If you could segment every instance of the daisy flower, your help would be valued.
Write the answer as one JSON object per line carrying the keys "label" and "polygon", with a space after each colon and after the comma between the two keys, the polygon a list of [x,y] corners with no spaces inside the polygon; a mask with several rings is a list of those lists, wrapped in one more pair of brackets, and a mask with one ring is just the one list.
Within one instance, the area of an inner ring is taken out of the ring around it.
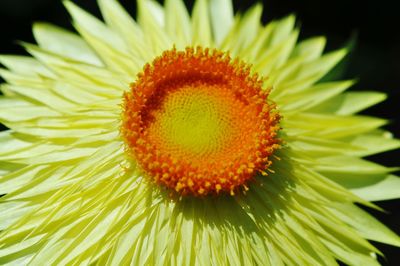
{"label": "daisy flower", "polygon": [[263,26],[260,22],[263,7],[258,3],[242,14],[233,14],[231,0],[197,0],[190,15],[181,0],[166,0],[164,7],[152,0],[138,0],[138,13],[136,21],[114,0],[97,0],[104,20],[99,20],[69,1],[64,3],[73,20],[77,34],[46,23],[34,23],[33,30],[37,44],[22,43],[32,57],[1,55],[0,61],[5,67],[0,73],[7,83],[1,84],[0,121],[10,129],[0,133],[0,231],[0,264],[12,265],[337,265],[340,261],[349,265],[378,265],[377,256],[382,255],[368,240],[400,246],[399,237],[355,204],[380,209],[370,201],[400,198],[400,179],[390,173],[396,170],[367,161],[363,157],[399,147],[400,142],[379,127],[386,124],[385,119],[356,115],[360,111],[385,99],[385,94],[374,92],[346,92],[354,80],[326,80],[326,75],[348,52],[344,49],[324,54],[325,38],[319,37],[298,41],[299,30],[292,15]]}

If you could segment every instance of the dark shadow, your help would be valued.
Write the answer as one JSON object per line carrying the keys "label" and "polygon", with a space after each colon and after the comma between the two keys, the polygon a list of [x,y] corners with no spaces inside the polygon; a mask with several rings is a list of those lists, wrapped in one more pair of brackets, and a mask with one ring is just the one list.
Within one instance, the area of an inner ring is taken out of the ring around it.
{"label": "dark shadow", "polygon": [[271,169],[276,173],[271,173],[267,176],[257,175],[249,185],[249,191],[234,196],[226,195],[217,195],[200,198],[191,196],[187,197],[182,197],[175,200],[175,210],[182,212],[184,219],[191,220],[202,229],[213,228],[217,231],[222,232],[231,232],[240,236],[249,236],[255,232],[262,235],[268,233],[269,229],[273,227],[277,217],[282,216],[287,210],[287,206],[290,206],[291,195],[295,185],[292,175],[292,167],[290,159],[286,158],[281,160],[274,160]]}

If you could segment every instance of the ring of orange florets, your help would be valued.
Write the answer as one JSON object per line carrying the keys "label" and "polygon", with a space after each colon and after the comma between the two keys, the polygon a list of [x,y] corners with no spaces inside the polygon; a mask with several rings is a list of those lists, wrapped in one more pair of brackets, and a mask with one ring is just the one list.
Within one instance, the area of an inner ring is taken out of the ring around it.
{"label": "ring of orange florets", "polygon": [[[137,161],[146,174],[157,183],[174,190],[183,195],[190,194],[195,196],[227,192],[232,195],[239,189],[247,190],[247,182],[253,178],[255,174],[260,173],[264,175],[271,164],[270,157],[279,146],[277,136],[279,116],[274,109],[274,105],[267,102],[269,91],[262,88],[263,82],[256,74],[252,75],[249,66],[237,60],[232,61],[228,54],[215,50],[198,48],[188,48],[184,51],[171,50],[165,52],[151,63],[146,65],[142,73],[138,74],[137,81],[131,85],[131,91],[125,93],[121,132],[127,144],[128,151]],[[164,91],[174,90],[186,82],[206,81],[211,80],[218,80],[231,89],[237,97],[252,111],[253,117],[241,117],[237,118],[244,122],[244,135],[250,139],[232,155],[232,160],[226,160],[218,162],[192,162],[190,158],[178,158],[172,153],[163,154],[150,140],[146,128],[151,121],[148,111],[155,108],[162,102]]]}

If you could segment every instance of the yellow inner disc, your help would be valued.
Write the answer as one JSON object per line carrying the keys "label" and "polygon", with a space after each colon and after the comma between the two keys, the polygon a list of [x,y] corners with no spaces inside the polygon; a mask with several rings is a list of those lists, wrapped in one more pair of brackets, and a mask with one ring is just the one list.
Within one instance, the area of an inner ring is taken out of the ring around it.
{"label": "yellow inner disc", "polygon": [[172,154],[184,157],[197,158],[212,157],[228,149],[232,138],[232,130],[234,125],[230,110],[229,102],[224,100],[228,91],[215,85],[211,85],[195,86],[187,85],[169,94],[164,98],[163,103],[157,111],[153,113],[154,120],[149,129],[150,135],[158,137],[155,140],[156,146]]}

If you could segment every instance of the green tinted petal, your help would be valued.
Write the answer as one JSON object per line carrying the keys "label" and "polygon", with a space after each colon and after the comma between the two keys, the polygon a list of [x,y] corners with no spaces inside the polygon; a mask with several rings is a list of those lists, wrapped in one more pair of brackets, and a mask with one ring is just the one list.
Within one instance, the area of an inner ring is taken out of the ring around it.
{"label": "green tinted petal", "polygon": [[98,57],[82,38],[61,28],[55,26],[50,24],[44,23],[35,23],[33,26],[33,33],[37,42],[38,42],[39,46],[48,51],[62,55],[78,61],[80,61],[99,66],[103,65]]}
{"label": "green tinted petal", "polygon": [[396,149],[400,147],[400,140],[394,139],[391,133],[383,131],[379,131],[368,134],[359,135],[347,140],[352,145],[362,148],[360,150],[352,153],[353,155],[362,156],[366,156],[391,150]]}
{"label": "green tinted petal", "polygon": [[295,110],[302,110],[306,111],[319,104],[341,93],[353,85],[355,81],[340,81],[338,82],[320,83],[309,87],[301,92],[297,93],[290,94],[290,92],[287,94],[283,93],[281,94],[286,96],[280,97],[278,103],[282,106],[282,110],[286,111]]}
{"label": "green tinted petal", "polygon": [[268,47],[272,47],[276,45],[289,37],[289,36],[293,31],[295,24],[295,17],[294,15],[290,15],[282,19],[275,21],[272,22],[274,29],[273,33],[270,39],[269,38]]}
{"label": "green tinted petal", "polygon": [[219,45],[228,33],[232,27],[234,19],[233,14],[233,8],[231,0],[210,0],[210,10],[212,25],[214,39],[216,44]]}
{"label": "green tinted petal", "polygon": [[328,115],[313,113],[286,113],[286,119],[282,121],[284,127],[289,135],[297,135],[302,134],[305,136],[311,136],[332,139],[336,139],[353,136],[373,130],[387,123],[384,119],[381,119],[364,116],[342,116]]}
{"label": "green tinted petal", "polygon": [[143,29],[144,39],[147,40],[149,47],[146,47],[146,49],[151,49],[153,53],[154,57],[160,54],[165,50],[171,49],[173,46],[173,42],[166,33],[163,24],[160,24],[160,19],[154,11],[153,13],[156,3],[151,0],[139,0],[138,3],[138,20],[142,29]]}
{"label": "green tinted petal", "polygon": [[135,75],[141,66],[142,63],[129,54],[129,49],[121,37],[116,33],[110,29],[103,23],[74,4],[68,1],[64,1],[64,3],[74,20],[74,25],[77,30],[82,36],[96,52],[104,63],[110,68],[117,71],[133,75]]}
{"label": "green tinted petal", "polygon": [[315,37],[307,39],[298,43],[291,56],[292,57],[294,58],[299,57],[303,58],[304,61],[309,61],[314,60],[320,57],[321,56],[326,44],[326,38],[322,36],[318,37]]}
{"label": "green tinted petal", "polygon": [[322,104],[315,107],[309,111],[316,112],[324,112],[335,113],[341,115],[349,115],[354,114],[383,101],[388,97],[385,93],[377,92],[365,92],[347,92],[337,96]]}
{"label": "green tinted petal", "polygon": [[396,199],[400,197],[400,178],[396,176],[392,175],[387,175],[387,176],[369,184],[366,184],[363,186],[352,188],[351,187],[351,191],[360,197],[367,200],[372,201],[376,201]]}
{"label": "green tinted petal", "polygon": [[200,45],[204,47],[209,47],[213,45],[212,31],[210,19],[210,15],[208,5],[208,0],[197,0],[194,5],[192,15],[192,45],[196,46]]}
{"label": "green tinted petal", "polygon": [[337,50],[339,51],[332,52],[325,55],[312,61],[304,62],[298,58],[297,61],[289,61],[279,69],[276,72],[271,78],[270,84],[274,86],[274,89],[271,93],[271,97],[275,98],[282,97],[286,94],[301,92],[318,81],[340,61],[346,54],[346,50]]}
{"label": "green tinted petal", "polygon": [[236,17],[237,21],[221,45],[221,50],[228,50],[235,56],[240,55],[240,51],[246,48],[257,36],[260,29],[260,20],[262,12],[262,7],[261,3],[254,6],[241,17]]}
{"label": "green tinted petal", "polygon": [[174,42],[178,49],[184,49],[191,41],[192,33],[191,22],[190,17],[183,1],[181,0],[167,0],[165,3],[165,10],[166,8],[165,17],[165,26],[166,30],[170,37]]}
{"label": "green tinted petal", "polygon": [[127,13],[117,1],[113,0],[98,0],[99,6],[102,13],[104,19],[108,26],[114,30],[124,41],[129,48],[129,52],[135,56],[141,58],[144,60],[150,60],[155,56],[150,52],[149,52],[146,46],[146,43],[143,37],[143,32],[139,25],[135,22],[133,18]]}
{"label": "green tinted petal", "polygon": [[0,63],[5,66],[14,73],[32,77],[40,78],[41,76],[54,77],[54,74],[42,64],[33,58],[24,56],[4,55],[0,55]]}
{"label": "green tinted petal", "polygon": [[332,210],[335,214],[348,224],[354,228],[364,237],[367,239],[376,241],[396,246],[400,246],[400,238],[393,232],[369,214],[368,213],[353,205],[347,204],[341,204],[336,206],[336,209]]}
{"label": "green tinted petal", "polygon": [[[289,35],[287,39],[284,40],[280,43],[276,45],[272,48],[263,53],[261,57],[257,61],[254,66],[254,69],[261,74],[268,76],[275,71],[280,67],[285,64],[292,51],[295,46],[298,36],[299,32],[296,30]],[[267,85],[276,86],[274,82],[274,77],[272,76],[270,81],[267,81]],[[277,91],[278,87],[274,87],[274,89],[271,93]]]}

